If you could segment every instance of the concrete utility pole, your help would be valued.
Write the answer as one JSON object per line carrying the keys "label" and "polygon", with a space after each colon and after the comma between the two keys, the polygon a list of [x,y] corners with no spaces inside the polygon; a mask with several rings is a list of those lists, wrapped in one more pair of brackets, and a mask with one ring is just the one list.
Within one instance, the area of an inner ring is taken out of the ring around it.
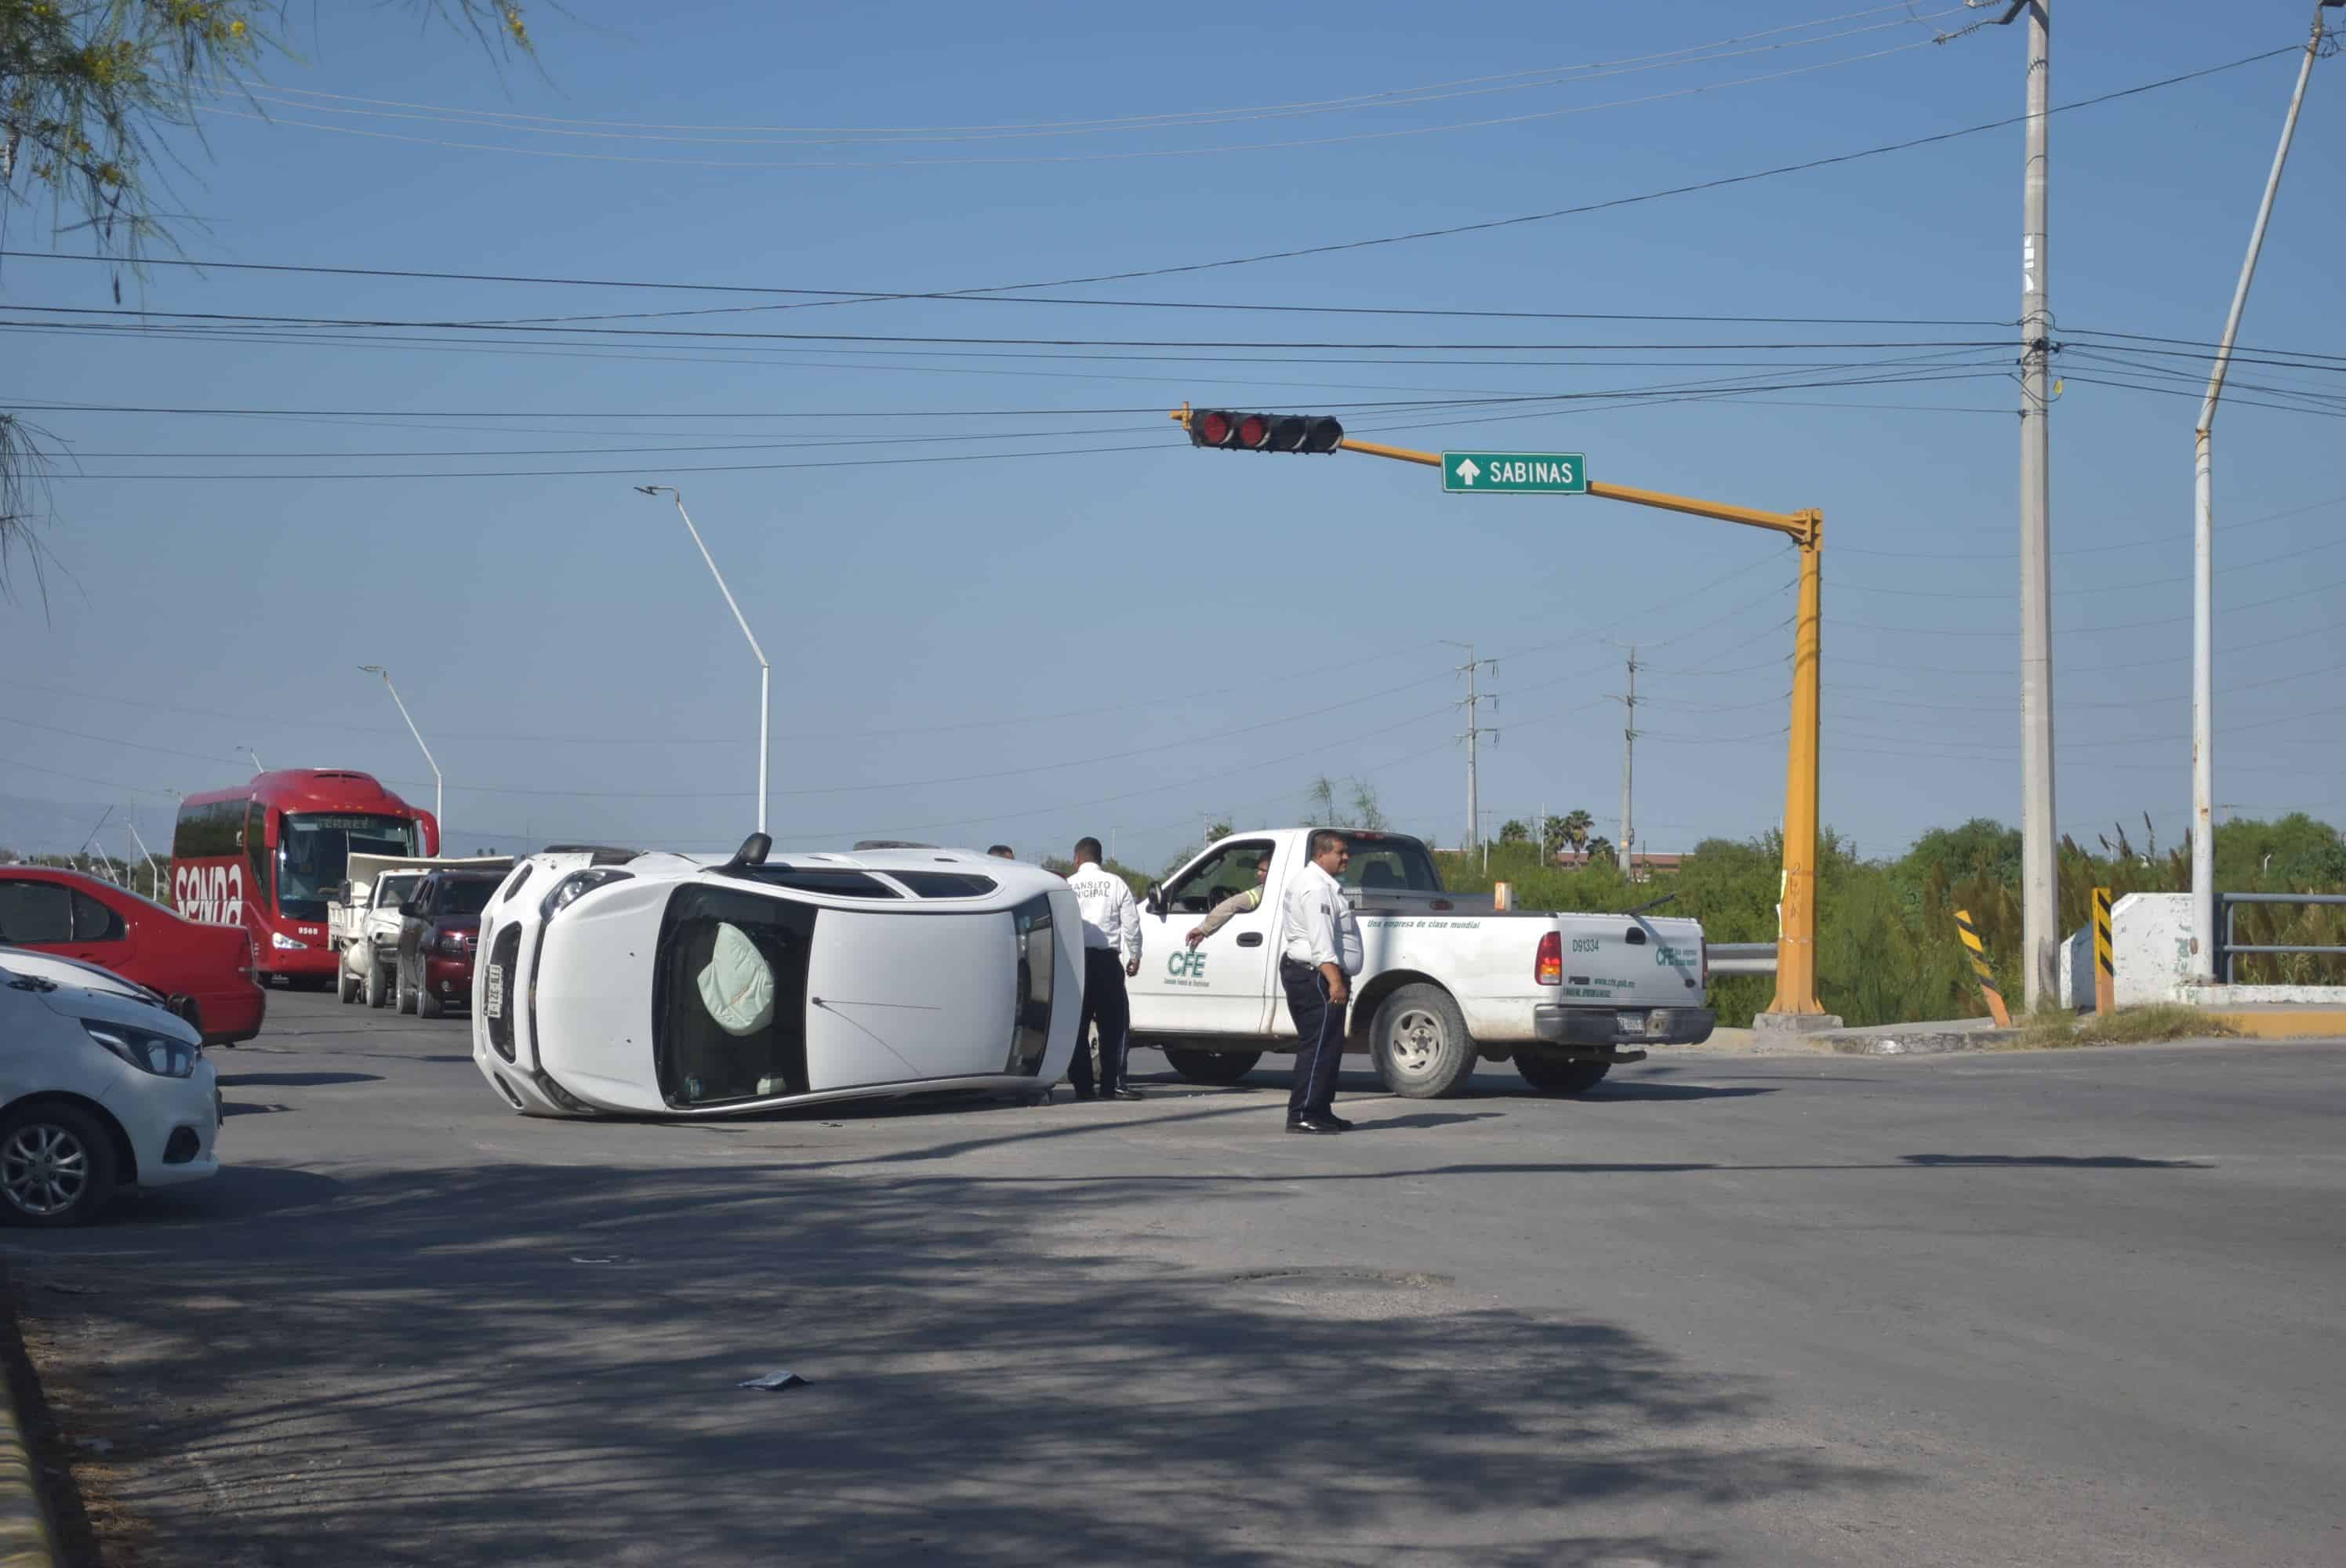
{"label": "concrete utility pole", "polygon": [[1467,747],[1467,836],[1464,847],[1471,855],[1481,841],[1478,776],[1478,739],[1483,734],[1492,735],[1495,745],[1498,729],[1479,726],[1479,702],[1488,699],[1496,709],[1497,695],[1479,693],[1477,680],[1479,667],[1487,667],[1495,678],[1496,660],[1476,660],[1472,644],[1440,638],[1445,645],[1464,648],[1469,656],[1466,661],[1454,669],[1467,676],[1468,694],[1459,704],[1466,712],[1468,725],[1462,737]]}
{"label": "concrete utility pole", "polygon": [[1634,841],[1632,799],[1634,741],[1638,733],[1635,726],[1635,709],[1637,706],[1636,676],[1639,667],[1633,646],[1628,654],[1627,691],[1619,699],[1625,702],[1625,742],[1619,852],[1621,866],[1625,875],[1631,875],[1631,857]]}
{"label": "concrete utility pole", "polygon": [[2345,4],[2346,0],[2323,0],[2317,5],[2297,81],[2255,221],[2196,429],[2194,549],[2192,901],[2190,970],[2194,979],[2211,983],[2216,980],[2217,901],[2214,876],[2212,577],[2213,574],[2212,425],[2229,367],[2229,361],[2314,62],[2326,38],[2323,10]]}
{"label": "concrete utility pole", "polygon": [[2055,967],[2060,939],[2055,806],[2049,529],[2049,417],[2052,317],[2048,295],[2047,188],[2049,82],[2049,0],[2017,0],[2000,21],[2008,24],[2025,10],[2029,25],[2023,269],[2020,513],[2024,1003],[2032,1012],[2058,991]]}

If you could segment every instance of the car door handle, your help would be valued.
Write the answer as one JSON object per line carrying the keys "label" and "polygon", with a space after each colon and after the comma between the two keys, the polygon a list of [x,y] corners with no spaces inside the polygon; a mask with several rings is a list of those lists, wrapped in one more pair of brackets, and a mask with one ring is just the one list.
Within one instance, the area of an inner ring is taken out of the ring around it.
{"label": "car door handle", "polygon": [[1248,932],[1238,935],[1237,945],[1248,948],[1258,947],[1263,944],[1264,937],[1260,932]]}

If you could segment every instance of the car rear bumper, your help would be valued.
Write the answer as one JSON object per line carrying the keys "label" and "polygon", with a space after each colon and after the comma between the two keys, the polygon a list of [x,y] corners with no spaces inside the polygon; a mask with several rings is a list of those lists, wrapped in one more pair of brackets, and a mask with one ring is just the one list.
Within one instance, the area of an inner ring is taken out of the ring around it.
{"label": "car rear bumper", "polygon": [[258,984],[246,984],[216,993],[198,993],[185,999],[190,1003],[195,1015],[188,1020],[198,1027],[207,1044],[234,1044],[254,1038],[260,1032],[266,1016],[267,994]]}
{"label": "car rear bumper", "polygon": [[1613,1054],[1624,1046],[1698,1044],[1708,1039],[1715,1027],[1715,1012],[1709,1009],[1676,1007],[1629,1009],[1541,1004],[1535,1008],[1535,1034],[1541,1042],[1570,1048],[1569,1054],[1586,1053],[1596,1060],[1636,1060]]}

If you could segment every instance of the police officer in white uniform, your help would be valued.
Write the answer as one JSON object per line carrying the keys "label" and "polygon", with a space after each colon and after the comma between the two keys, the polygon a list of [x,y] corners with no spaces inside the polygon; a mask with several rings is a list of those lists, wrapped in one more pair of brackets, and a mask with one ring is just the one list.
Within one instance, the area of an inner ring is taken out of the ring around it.
{"label": "police officer in white uniform", "polygon": [[1292,1133],[1332,1134],[1349,1130],[1353,1124],[1333,1114],[1332,1097],[1344,1045],[1350,981],[1363,966],[1363,951],[1356,916],[1338,881],[1350,860],[1349,842],[1341,832],[1321,829],[1309,840],[1310,863],[1293,879],[1283,899],[1280,973],[1299,1039],[1286,1129]]}
{"label": "police officer in white uniform", "polygon": [[[1141,949],[1140,914],[1127,883],[1101,866],[1102,846],[1096,838],[1086,837],[1074,847],[1075,868],[1066,880],[1076,894],[1084,930],[1086,971],[1076,1050],[1068,1069],[1077,1099],[1141,1099],[1125,1082],[1125,1060],[1130,1013],[1126,980],[1137,972]],[[1096,1095],[1086,1035],[1095,1021],[1098,1026],[1100,1064]]]}

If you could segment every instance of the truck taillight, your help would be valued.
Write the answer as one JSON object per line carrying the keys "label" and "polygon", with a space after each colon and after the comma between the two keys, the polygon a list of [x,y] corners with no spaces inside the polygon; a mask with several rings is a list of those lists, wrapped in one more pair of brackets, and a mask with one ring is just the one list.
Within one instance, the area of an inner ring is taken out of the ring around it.
{"label": "truck taillight", "polygon": [[1558,932],[1551,931],[1543,934],[1537,947],[1535,968],[1535,983],[1545,985],[1560,985],[1562,982],[1563,958],[1562,936]]}

